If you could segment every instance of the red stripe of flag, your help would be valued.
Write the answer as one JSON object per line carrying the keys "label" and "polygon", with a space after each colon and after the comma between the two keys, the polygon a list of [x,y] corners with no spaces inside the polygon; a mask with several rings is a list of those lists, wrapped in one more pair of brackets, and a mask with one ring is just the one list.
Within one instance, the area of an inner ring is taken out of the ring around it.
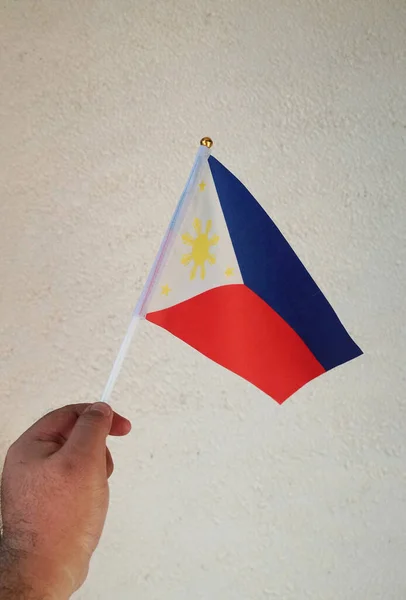
{"label": "red stripe of flag", "polygon": [[326,371],[295,331],[264,301],[244,285],[228,285],[215,288],[169,308],[147,314],[147,319],[167,330],[214,361],[241,376],[271,396],[280,404],[306,383]]}

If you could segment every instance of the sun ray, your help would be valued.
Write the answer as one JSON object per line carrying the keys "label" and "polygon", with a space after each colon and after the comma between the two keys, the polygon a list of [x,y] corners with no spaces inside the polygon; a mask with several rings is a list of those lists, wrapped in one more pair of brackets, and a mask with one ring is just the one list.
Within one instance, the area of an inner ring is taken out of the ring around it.
{"label": "sun ray", "polygon": [[209,240],[209,245],[210,247],[218,244],[219,238],[219,236],[215,235]]}
{"label": "sun ray", "polygon": [[195,279],[197,270],[197,265],[195,264],[192,269],[190,275],[190,279],[193,280]]}
{"label": "sun ray", "polygon": [[201,222],[199,218],[195,218],[193,224],[193,226],[195,230],[197,235],[200,236],[201,234]]}
{"label": "sun ray", "polygon": [[193,258],[192,253],[187,253],[189,254],[184,254],[181,259],[181,263],[186,266],[191,262],[192,258]]}
{"label": "sun ray", "polygon": [[206,228],[205,233],[207,236],[211,230],[212,226],[212,221],[210,220],[208,220],[206,224]]}
{"label": "sun ray", "polygon": [[206,269],[204,264],[202,264],[201,267],[201,279],[203,280],[205,277],[206,273]]}
{"label": "sun ray", "polygon": [[207,259],[209,263],[213,265],[214,264],[216,263],[216,258],[213,254],[209,253]]}
{"label": "sun ray", "polygon": [[181,236],[184,244],[187,245],[193,246],[194,240],[190,234],[188,233],[186,233]]}

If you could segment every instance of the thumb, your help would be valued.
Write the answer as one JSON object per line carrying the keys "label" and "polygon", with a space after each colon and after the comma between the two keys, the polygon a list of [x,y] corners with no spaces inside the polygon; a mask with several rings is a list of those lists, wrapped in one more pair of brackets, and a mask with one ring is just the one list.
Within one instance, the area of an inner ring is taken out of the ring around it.
{"label": "thumb", "polygon": [[85,411],[79,416],[75,424],[67,441],[60,452],[81,458],[92,456],[101,460],[105,465],[106,447],[106,439],[111,429],[113,417],[113,412],[111,408],[108,404],[101,402],[97,402],[87,407]]}

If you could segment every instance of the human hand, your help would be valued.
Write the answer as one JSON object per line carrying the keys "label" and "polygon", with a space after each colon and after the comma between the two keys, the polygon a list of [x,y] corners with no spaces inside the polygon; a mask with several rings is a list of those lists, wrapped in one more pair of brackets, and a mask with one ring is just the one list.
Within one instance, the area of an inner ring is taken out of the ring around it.
{"label": "human hand", "polygon": [[0,599],[65,600],[82,585],[87,576],[90,559],[99,541],[107,514],[109,493],[108,480],[113,471],[113,462],[105,441],[108,435],[124,436],[132,429],[130,422],[113,411],[106,403],[68,405],[45,416],[24,433],[9,449],[4,466],[1,490],[3,533],[0,545]]}

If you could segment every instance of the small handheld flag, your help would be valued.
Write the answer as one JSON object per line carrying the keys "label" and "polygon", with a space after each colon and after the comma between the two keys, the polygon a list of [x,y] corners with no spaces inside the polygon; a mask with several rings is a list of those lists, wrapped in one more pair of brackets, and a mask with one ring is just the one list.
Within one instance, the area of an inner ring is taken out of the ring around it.
{"label": "small handheld flag", "polygon": [[145,319],[165,329],[214,361],[241,376],[281,403],[309,381],[331,369],[362,354],[360,349],[349,336],[329,303],[284,237],[264,210],[238,179],[211,155],[212,140],[203,138],[194,166],[134,312],[130,326],[117,358],[102,398],[108,400],[139,319]]}

